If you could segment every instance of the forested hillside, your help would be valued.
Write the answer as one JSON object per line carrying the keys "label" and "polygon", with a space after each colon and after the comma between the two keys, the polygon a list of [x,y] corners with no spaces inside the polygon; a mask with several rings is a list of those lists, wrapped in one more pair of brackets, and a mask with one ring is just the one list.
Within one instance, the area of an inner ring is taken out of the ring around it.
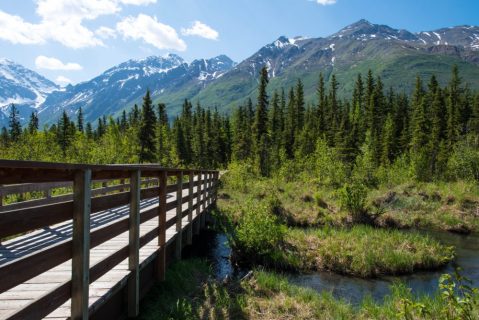
{"label": "forested hillside", "polygon": [[289,174],[310,162],[330,159],[322,164],[335,167],[339,174],[361,175],[367,184],[374,184],[378,173],[395,172],[420,180],[465,178],[479,180],[479,95],[462,85],[459,71],[454,66],[448,85],[440,86],[434,76],[429,79],[415,78],[415,92],[409,96],[384,87],[381,79],[370,72],[364,75],[358,74],[352,96],[348,99],[339,99],[337,93],[338,83],[333,75],[331,85],[326,88],[322,74],[318,74],[317,97],[314,105],[305,103],[302,80],[298,79],[295,86],[272,92],[268,90],[268,73],[266,67],[261,70],[258,97],[256,101],[247,100],[235,110],[231,117],[185,100],[180,115],[169,123],[165,104],[153,105],[148,91],[145,96],[141,108],[137,106],[129,113],[125,112],[118,118],[103,116],[96,124],[84,123],[81,109],[76,119],[71,119],[65,112],[57,124],[39,129],[37,113],[32,113],[28,126],[23,130],[19,123],[17,107],[11,105],[9,127],[1,130],[1,158],[96,163],[117,163],[158,162],[166,166],[207,167],[225,167],[232,162],[249,162],[260,175],[267,176],[287,166]]}

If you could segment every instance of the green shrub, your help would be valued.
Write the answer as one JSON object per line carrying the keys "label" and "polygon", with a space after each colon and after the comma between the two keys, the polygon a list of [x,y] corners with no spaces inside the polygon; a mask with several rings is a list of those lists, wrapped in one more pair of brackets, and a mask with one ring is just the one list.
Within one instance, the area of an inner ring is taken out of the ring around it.
{"label": "green shrub", "polygon": [[340,159],[340,157],[337,151],[327,145],[326,141],[319,139],[317,143],[315,152],[313,155],[313,165],[315,166],[315,170],[314,174],[318,179],[321,184],[326,185],[335,186],[339,186],[343,184],[346,179],[347,175],[346,167]]}
{"label": "green shrub", "polygon": [[277,217],[272,212],[272,208],[271,203],[263,201],[261,202],[250,202],[243,211],[235,230],[234,245],[238,247],[245,254],[252,254],[261,256],[271,254],[276,250],[278,246],[283,240],[285,229],[279,222]]}
{"label": "green shrub", "polygon": [[368,192],[366,187],[362,183],[356,182],[350,183],[346,183],[339,191],[340,201],[341,207],[349,212],[352,216],[353,222],[357,222],[361,223],[368,222],[370,217],[368,215],[366,205],[366,201]]}
{"label": "green shrub", "polygon": [[233,162],[228,166],[228,171],[222,178],[225,184],[227,184],[231,189],[246,193],[249,191],[249,186],[251,182],[258,178],[254,175],[254,167],[250,163],[244,162]]}
{"label": "green shrub", "polygon": [[448,162],[447,166],[449,177],[453,179],[462,179],[472,181],[479,181],[479,150],[471,146],[466,143],[460,143],[455,149]]}

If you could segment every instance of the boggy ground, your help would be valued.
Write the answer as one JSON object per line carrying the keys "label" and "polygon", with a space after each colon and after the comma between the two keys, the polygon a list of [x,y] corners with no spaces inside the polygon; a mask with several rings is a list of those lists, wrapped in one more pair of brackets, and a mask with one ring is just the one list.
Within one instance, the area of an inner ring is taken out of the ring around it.
{"label": "boggy ground", "polygon": [[[414,297],[407,288],[399,284],[392,285],[391,295],[385,297],[383,302],[377,303],[370,299],[365,299],[359,306],[354,307],[345,301],[336,299],[328,292],[321,293],[290,284],[285,276],[257,269],[243,279],[219,282],[211,278],[211,270],[204,260],[193,259],[175,262],[167,271],[166,281],[155,286],[141,302],[139,319],[181,319],[185,320],[202,319],[259,319],[418,319],[479,319],[479,309],[477,292],[467,289],[463,280],[459,278],[443,277],[437,293],[430,297]],[[460,290],[465,294],[462,298],[454,294],[454,290]]]}
{"label": "boggy ground", "polygon": [[[431,229],[459,232],[470,232],[478,230],[479,218],[476,213],[479,196],[478,187],[464,182],[445,184],[416,184],[382,187],[367,190],[364,207],[365,213],[369,218],[367,225],[357,223],[351,213],[342,207],[340,191],[320,184],[313,180],[285,181],[277,178],[261,179],[250,179],[246,176],[240,177],[235,171],[224,174],[222,187],[219,192],[219,219],[227,228],[235,259],[241,263],[258,264],[284,270],[302,271],[327,270],[362,277],[371,277],[410,273],[420,270],[430,270],[439,268],[453,259],[454,250],[419,232],[414,229]],[[413,229],[405,231],[400,229]]]}

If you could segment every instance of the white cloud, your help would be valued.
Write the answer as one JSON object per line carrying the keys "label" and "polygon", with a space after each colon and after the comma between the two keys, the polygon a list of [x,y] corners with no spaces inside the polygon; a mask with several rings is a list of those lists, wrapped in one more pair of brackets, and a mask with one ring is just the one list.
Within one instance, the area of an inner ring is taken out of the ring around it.
{"label": "white cloud", "polygon": [[104,45],[100,38],[105,39],[112,36],[112,32],[108,33],[104,29],[98,33],[92,31],[82,24],[84,20],[93,20],[101,16],[116,14],[121,11],[123,5],[144,5],[155,3],[157,0],[36,0],[36,13],[41,19],[40,23],[34,24],[26,21],[21,17],[0,11],[0,38],[15,44],[43,44],[50,40],[58,42],[67,47],[76,49],[79,48],[99,46]]}
{"label": "white cloud", "polygon": [[35,64],[38,69],[59,70],[77,71],[83,69],[82,66],[77,63],[64,63],[58,59],[57,58],[42,56],[38,56],[35,60]]}
{"label": "white cloud", "polygon": [[59,84],[69,84],[73,82],[68,78],[64,76],[59,76],[54,80]]}
{"label": "white cloud", "polygon": [[136,17],[128,17],[117,23],[117,31],[122,34],[125,39],[130,38],[136,40],[141,40],[159,49],[172,49],[180,51],[186,50],[186,43],[181,39],[179,37],[175,29],[168,25],[159,22],[156,17],[152,17],[144,14],[140,14]]}
{"label": "white cloud", "polygon": [[113,0],[38,0],[36,12],[45,21],[68,21],[72,19],[77,20],[93,20],[100,16],[115,14],[121,10],[117,1]]}
{"label": "white cloud", "polygon": [[157,2],[157,0],[120,0],[121,3],[127,5],[147,5],[152,4]]}
{"label": "white cloud", "polygon": [[321,5],[332,5],[336,3],[338,1],[336,0],[316,0],[317,3]]}
{"label": "white cloud", "polygon": [[24,21],[21,17],[13,15],[0,11],[0,39],[6,40],[12,43],[17,44],[40,44],[45,42],[44,36],[43,36],[41,28],[37,25],[28,23]]}
{"label": "white cloud", "polygon": [[115,30],[114,29],[103,26],[102,26],[95,30],[95,34],[101,38],[103,39],[116,38],[117,35]]}
{"label": "white cloud", "polygon": [[188,36],[197,36],[213,40],[217,40],[219,36],[219,33],[215,30],[209,26],[199,21],[194,21],[191,27],[186,29],[184,28],[181,29],[182,34]]}

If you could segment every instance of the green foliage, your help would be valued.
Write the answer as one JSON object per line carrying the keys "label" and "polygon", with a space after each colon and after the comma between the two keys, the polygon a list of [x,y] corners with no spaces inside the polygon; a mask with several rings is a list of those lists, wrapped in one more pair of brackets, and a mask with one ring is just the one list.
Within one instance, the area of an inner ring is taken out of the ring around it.
{"label": "green foliage", "polygon": [[366,187],[362,183],[358,182],[354,182],[352,183],[346,183],[339,191],[340,201],[342,209],[348,210],[352,217],[353,222],[362,223],[370,223],[370,217],[367,212],[366,202],[368,191]]}
{"label": "green foliage", "polygon": [[469,320],[476,319],[477,315],[475,312],[477,307],[479,304],[479,289],[471,287],[472,282],[467,278],[461,275],[457,268],[453,275],[449,274],[443,274],[440,279],[439,287],[441,292],[441,296],[446,305],[441,309],[441,314],[446,319],[460,319]]}
{"label": "green foliage", "polygon": [[246,255],[254,254],[260,257],[268,255],[276,251],[278,247],[283,241],[285,233],[285,229],[279,224],[279,220],[273,213],[274,203],[263,201],[259,203],[250,203],[246,205],[235,229],[234,241],[234,245]]}
{"label": "green foliage", "polygon": [[472,145],[466,141],[457,144],[448,162],[447,167],[447,172],[449,177],[453,179],[461,179],[473,181],[479,181],[479,152],[478,148]]}
{"label": "green foliage", "polygon": [[338,186],[342,184],[346,179],[346,166],[340,161],[339,156],[336,150],[328,146],[325,140],[321,139],[318,139],[315,152],[312,158],[314,162],[313,165],[314,170],[313,175],[317,178],[319,182],[325,185]]}

